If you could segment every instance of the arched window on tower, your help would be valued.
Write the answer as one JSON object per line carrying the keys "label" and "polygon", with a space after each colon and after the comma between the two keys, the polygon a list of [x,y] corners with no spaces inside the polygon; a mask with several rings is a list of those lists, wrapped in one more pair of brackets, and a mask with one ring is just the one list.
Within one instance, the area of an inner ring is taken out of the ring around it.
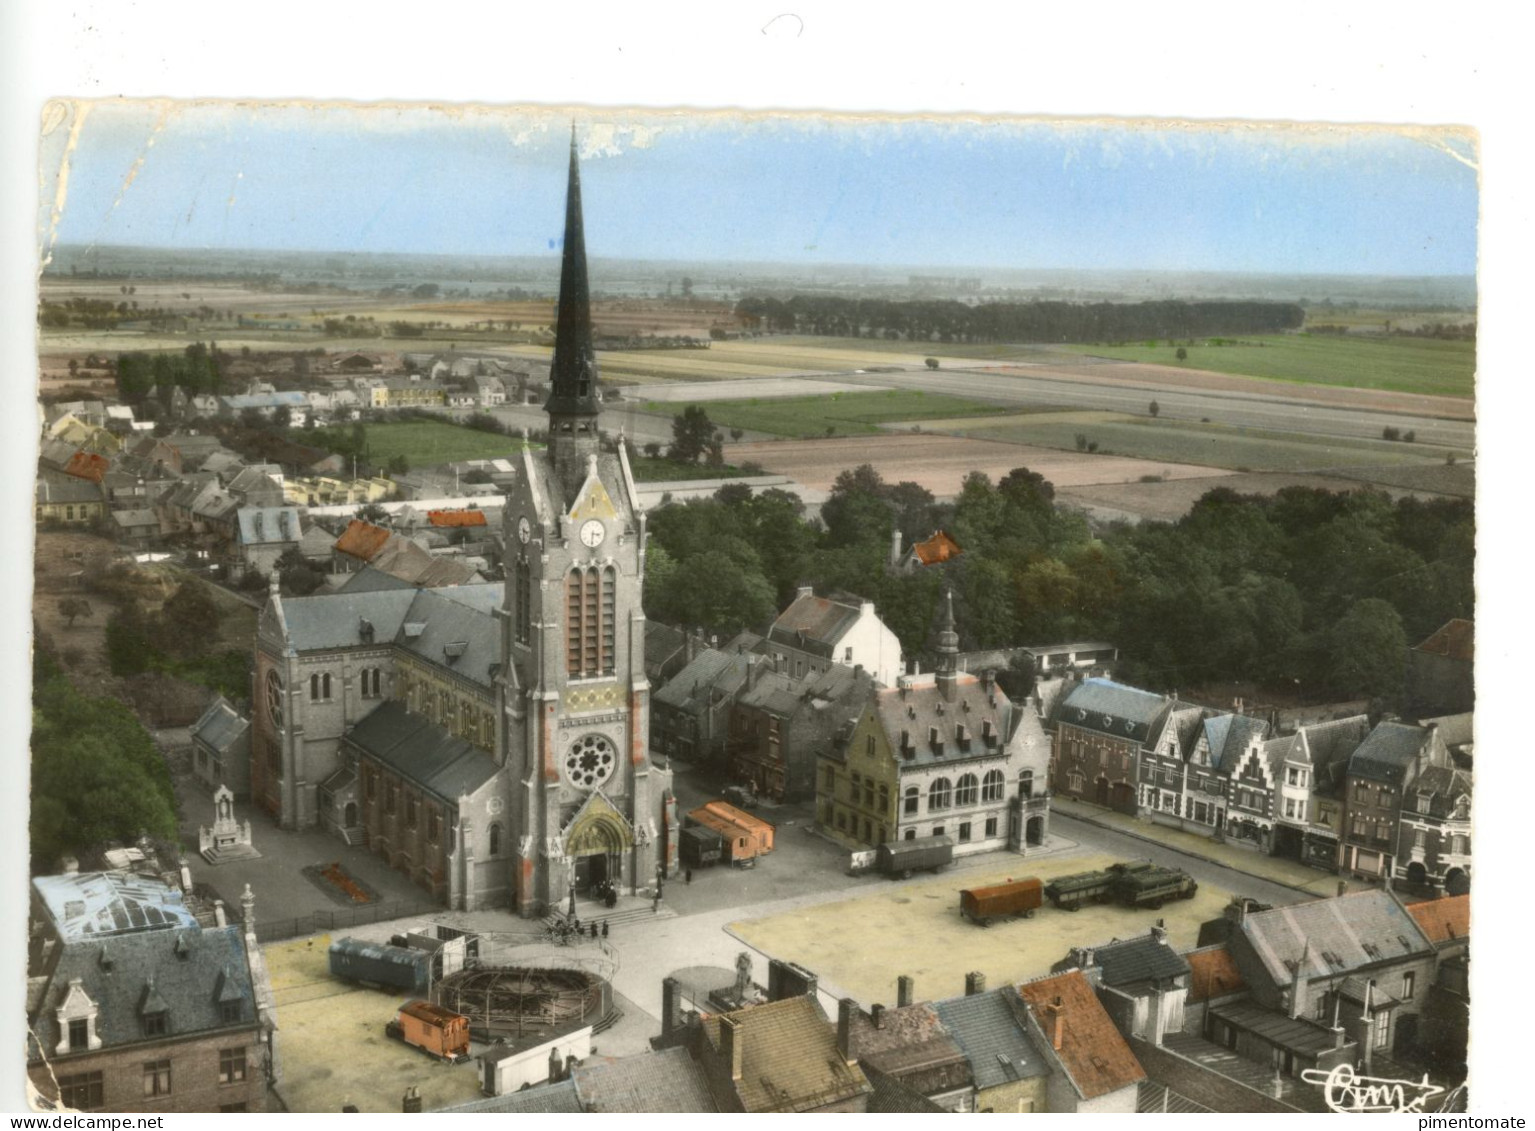
{"label": "arched window on tower", "polygon": [[531,629],[531,611],[532,595],[530,566],[526,558],[518,558],[515,569],[515,638],[516,642],[525,644],[529,642]]}
{"label": "arched window on tower", "polygon": [[616,666],[615,629],[616,575],[613,567],[574,568],[566,575],[566,616],[567,674],[573,678],[591,678],[614,674]]}

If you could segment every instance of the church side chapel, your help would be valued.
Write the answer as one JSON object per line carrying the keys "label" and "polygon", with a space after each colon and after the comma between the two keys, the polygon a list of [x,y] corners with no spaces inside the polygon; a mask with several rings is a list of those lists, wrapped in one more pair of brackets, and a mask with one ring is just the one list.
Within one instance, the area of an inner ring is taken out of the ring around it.
{"label": "church side chapel", "polygon": [[639,893],[676,872],[678,823],[669,770],[652,765],[648,749],[650,689],[645,676],[642,595],[646,523],[626,454],[604,451],[598,427],[600,401],[592,335],[578,161],[573,131],[546,449],[523,445],[504,513],[506,583],[434,590],[369,592],[283,599],[274,589],[260,617],[256,650],[257,704],[251,758],[252,798],[285,828],[325,827],[348,843],[364,845],[456,910],[508,905],[524,916],[541,916],[583,897]]}

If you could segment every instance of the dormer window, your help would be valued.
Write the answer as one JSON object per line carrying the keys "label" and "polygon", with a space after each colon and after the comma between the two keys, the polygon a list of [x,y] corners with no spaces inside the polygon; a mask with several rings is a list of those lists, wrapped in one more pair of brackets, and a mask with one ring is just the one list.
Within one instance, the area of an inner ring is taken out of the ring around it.
{"label": "dormer window", "polygon": [[143,1034],[147,1037],[165,1036],[169,1032],[168,1016],[164,1011],[159,1012],[143,1014],[142,1019]]}
{"label": "dormer window", "polygon": [[64,998],[55,1011],[60,1038],[55,1048],[56,1054],[86,1051],[100,1048],[101,1042],[96,1025],[98,1013],[97,1004],[85,993],[81,979],[72,979]]}

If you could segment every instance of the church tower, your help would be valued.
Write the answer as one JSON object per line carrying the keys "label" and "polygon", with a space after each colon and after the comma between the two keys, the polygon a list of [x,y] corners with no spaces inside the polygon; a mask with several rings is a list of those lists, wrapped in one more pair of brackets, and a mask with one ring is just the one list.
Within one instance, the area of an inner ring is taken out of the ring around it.
{"label": "church tower", "polygon": [[645,622],[641,606],[646,522],[625,451],[603,452],[598,431],[599,400],[592,335],[578,164],[573,130],[555,347],[551,368],[548,446],[540,452],[525,442],[504,513],[506,588],[500,611],[502,663],[495,680],[501,721],[498,756],[509,771],[511,794],[507,802],[516,910],[527,917],[565,908],[574,894],[593,897],[610,885],[621,894],[642,894],[675,869],[677,832],[670,771],[651,766],[648,747],[649,688],[644,669]]}

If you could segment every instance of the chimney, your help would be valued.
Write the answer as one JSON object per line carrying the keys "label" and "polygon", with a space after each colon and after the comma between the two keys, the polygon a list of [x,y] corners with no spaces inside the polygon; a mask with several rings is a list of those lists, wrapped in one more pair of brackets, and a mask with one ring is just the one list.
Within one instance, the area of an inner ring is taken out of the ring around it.
{"label": "chimney", "polygon": [[548,1083],[556,1083],[560,1081],[564,1063],[557,1048],[552,1047],[548,1059]]}
{"label": "chimney", "polygon": [[1049,1022],[1049,1031],[1052,1048],[1056,1051],[1060,1051],[1063,1045],[1065,1006],[1062,998],[1058,995],[1047,1006],[1045,1011]]}
{"label": "chimney", "polygon": [[852,1018],[858,1010],[856,1000],[845,997],[839,1000],[836,1039],[836,1046],[839,1054],[846,1063],[853,1064],[855,1059],[852,1052]]}
{"label": "chimney", "polygon": [[911,976],[903,975],[898,978],[898,1007],[910,1006],[914,1000],[914,981]]}
{"label": "chimney", "polygon": [[1361,1013],[1361,1032],[1360,1043],[1363,1062],[1364,1074],[1368,1074],[1372,1066],[1374,1042],[1373,1038],[1371,1012],[1375,982],[1373,978],[1366,982],[1363,1007]]}
{"label": "chimney", "polygon": [[683,1027],[682,995],[680,982],[675,977],[667,977],[662,980],[662,1037],[667,1036]]}
{"label": "chimney", "polygon": [[1295,968],[1290,989],[1290,1003],[1289,1016],[1293,1019],[1299,1019],[1304,1011],[1305,972],[1309,961],[1309,938],[1303,942],[1303,950]]}
{"label": "chimney", "polygon": [[889,558],[889,563],[892,567],[898,565],[901,557],[902,536],[898,527],[892,531]]}
{"label": "chimney", "polygon": [[984,993],[986,989],[986,979],[984,973],[976,971],[965,974],[965,996],[974,996]]}
{"label": "chimney", "polygon": [[800,586],[797,590],[797,598],[814,597],[814,586]]}
{"label": "chimney", "polygon": [[224,902],[221,898],[214,901],[214,913],[216,925],[220,927],[227,926],[227,919]]}
{"label": "chimney", "polygon": [[739,1030],[740,1021],[731,1016],[723,1014],[720,1018],[720,1032],[721,1054],[729,1066],[731,1080],[735,1082],[742,1080],[744,1073],[743,1061],[744,1049],[744,1035]]}
{"label": "chimney", "polygon": [[882,1004],[874,1004],[871,1008],[871,1017],[874,1028],[878,1030],[883,1028],[884,1022],[885,1006]]}
{"label": "chimney", "polygon": [[402,1101],[402,1113],[409,1114],[419,1114],[422,1110],[422,1098],[416,1085],[411,1085],[405,1091]]}
{"label": "chimney", "polygon": [[1159,919],[1155,925],[1150,928],[1150,934],[1152,939],[1157,942],[1165,945],[1167,942],[1167,932],[1165,928],[1163,920]]}

